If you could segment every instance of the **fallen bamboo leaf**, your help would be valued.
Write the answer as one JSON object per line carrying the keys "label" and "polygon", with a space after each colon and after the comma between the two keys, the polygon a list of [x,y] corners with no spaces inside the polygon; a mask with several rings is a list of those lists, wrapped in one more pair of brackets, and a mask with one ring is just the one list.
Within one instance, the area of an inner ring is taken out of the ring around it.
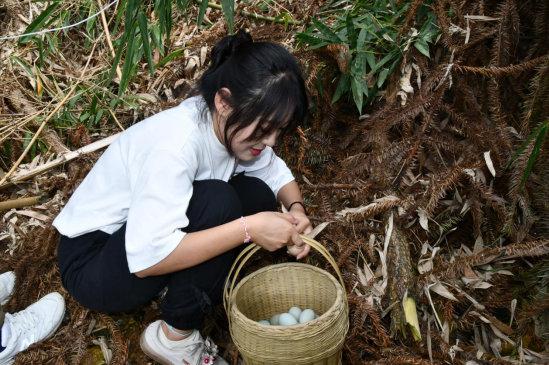
{"label": "fallen bamboo leaf", "polygon": [[92,340],[92,342],[96,345],[100,346],[105,362],[107,365],[111,363],[112,357],[112,350],[108,348],[105,338],[105,337],[102,336],[97,339]]}
{"label": "fallen bamboo leaf", "polygon": [[493,285],[487,282],[483,281],[480,281],[476,283],[472,285],[471,284],[471,288],[476,289],[487,289],[493,286]]}
{"label": "fallen bamboo leaf", "polygon": [[432,290],[438,294],[446,298],[454,301],[458,301],[452,293],[443,285],[439,282],[431,286],[429,286],[430,290]]}
{"label": "fallen bamboo leaf", "polygon": [[327,221],[322,223],[321,223],[314,228],[311,232],[307,234],[308,237],[313,238],[314,238],[322,232],[331,222],[332,221]]}
{"label": "fallen bamboo leaf", "polygon": [[410,325],[411,331],[413,336],[416,341],[421,341],[421,334],[417,314],[416,304],[414,299],[406,294],[403,301],[403,306],[406,322]]}
{"label": "fallen bamboo leaf", "polygon": [[482,15],[465,15],[464,17],[465,19],[483,21],[495,21],[500,20],[500,18],[490,17]]}
{"label": "fallen bamboo leaf", "polygon": [[486,151],[485,153],[484,151],[484,158],[487,166],[490,172],[493,176],[494,177],[496,176],[496,172],[492,161],[490,155],[490,151]]}
{"label": "fallen bamboo leaf", "polygon": [[417,212],[419,217],[419,222],[421,226],[425,231],[429,231],[428,222],[428,217],[427,213],[424,209],[418,208]]}
{"label": "fallen bamboo leaf", "polygon": [[513,321],[516,308],[517,304],[517,300],[516,298],[511,301],[511,316],[509,326],[511,326]]}
{"label": "fallen bamboo leaf", "polygon": [[52,219],[50,217],[41,213],[36,212],[31,210],[16,210],[15,213],[21,215],[36,219],[45,222],[49,221]]}

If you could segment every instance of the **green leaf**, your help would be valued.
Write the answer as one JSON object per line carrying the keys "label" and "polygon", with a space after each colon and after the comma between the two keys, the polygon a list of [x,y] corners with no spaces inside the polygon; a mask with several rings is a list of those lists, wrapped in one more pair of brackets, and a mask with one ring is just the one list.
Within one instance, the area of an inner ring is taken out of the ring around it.
{"label": "green leaf", "polygon": [[298,41],[308,44],[310,49],[314,49],[322,47],[327,45],[329,43],[324,40],[313,35],[305,33],[299,33],[297,36]]}
{"label": "green leaf", "polygon": [[197,21],[198,26],[201,26],[204,19],[205,14],[208,6],[208,1],[206,0],[201,0],[198,14]]}
{"label": "green leaf", "polygon": [[131,31],[127,46],[126,54],[125,59],[124,65],[122,71],[122,76],[120,82],[119,95],[122,95],[125,91],[129,83],[129,81],[133,67],[134,55],[136,53],[137,49],[135,40],[136,36],[136,29],[135,24],[130,24]]}
{"label": "green leaf", "polygon": [[382,86],[386,79],[389,73],[389,69],[388,68],[384,68],[379,74],[377,81],[377,87],[379,88]]}
{"label": "green leaf", "polygon": [[430,58],[429,51],[429,47],[427,43],[424,40],[420,39],[414,43],[415,48],[419,50],[422,54],[429,58]]}
{"label": "green leaf", "polygon": [[375,70],[374,69],[376,66],[376,61],[375,56],[373,53],[369,52],[367,52],[365,57],[371,70]]}
{"label": "green leaf", "polygon": [[359,33],[357,39],[356,48],[358,51],[362,51],[365,43],[367,32],[368,31],[364,28],[362,28]]}
{"label": "green leaf", "polygon": [[395,53],[399,51],[394,51],[394,50],[389,53],[384,56],[386,57],[384,57],[373,67],[372,68],[372,72],[374,73],[378,70],[385,64],[391,60],[393,58],[399,54]]}
{"label": "green leaf", "polygon": [[347,34],[347,43],[351,49],[356,49],[357,47],[357,39],[356,30],[354,27],[352,16],[348,12],[345,21],[346,28]]}
{"label": "green leaf", "polygon": [[[37,31],[45,24],[47,20],[51,15],[59,6],[61,2],[55,2],[44,10],[25,30],[24,33],[31,33]],[[28,43],[32,36],[25,36],[20,38],[19,43],[21,44]]]}
{"label": "green leaf", "polygon": [[158,68],[162,68],[163,67],[168,63],[184,55],[184,49],[179,49],[172,52],[160,60],[157,65]]}
{"label": "green leaf", "polygon": [[320,37],[329,42],[334,43],[338,44],[343,42],[342,41],[339,36],[335,33],[327,26],[323,23],[316,19],[313,19],[313,23],[320,32],[320,34],[324,37]]}
{"label": "green leaf", "polygon": [[189,3],[189,0],[176,0],[176,4],[180,11],[183,12],[186,10]]}
{"label": "green leaf", "polygon": [[152,76],[155,70],[154,63],[152,56],[152,53],[150,45],[148,29],[148,24],[147,19],[143,12],[140,11],[137,19],[139,24],[140,32],[145,54],[147,61],[150,75]]}
{"label": "green leaf", "polygon": [[232,34],[234,30],[234,0],[221,0],[222,11],[227,22],[229,33]]}
{"label": "green leaf", "polygon": [[537,135],[533,150],[528,160],[527,165],[522,178],[521,182],[521,186],[523,186],[528,178],[533,168],[537,158],[539,154],[549,128],[549,120],[546,120],[541,126],[537,132]]}
{"label": "green leaf", "polygon": [[333,104],[337,102],[341,97],[343,94],[347,93],[350,87],[350,75],[348,74],[342,74],[340,78],[335,92],[334,93],[331,103]]}
{"label": "green leaf", "polygon": [[363,88],[363,84],[362,80],[357,78],[358,77],[353,77],[351,81],[351,88],[354,100],[356,105],[359,112],[360,113],[362,113],[363,97],[364,93]]}

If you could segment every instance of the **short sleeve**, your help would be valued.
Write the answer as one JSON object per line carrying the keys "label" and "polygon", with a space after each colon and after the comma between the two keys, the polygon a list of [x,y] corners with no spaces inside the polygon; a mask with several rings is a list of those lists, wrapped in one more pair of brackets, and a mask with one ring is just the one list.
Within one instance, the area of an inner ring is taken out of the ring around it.
{"label": "short sleeve", "polygon": [[284,161],[275,154],[271,147],[266,147],[265,149],[257,159],[247,162],[240,162],[237,167],[235,173],[245,172],[246,175],[259,178],[265,182],[271,189],[276,197],[279,190],[285,185],[294,180],[294,177]]}
{"label": "short sleeve", "polygon": [[131,187],[131,200],[129,208],[126,230],[126,252],[130,272],[138,272],[154,265],[161,261],[175,249],[186,233],[182,231],[189,223],[186,213],[193,191],[193,183],[197,167],[196,159],[186,154],[182,151],[178,152],[167,150],[155,149],[140,155],[131,164],[133,170],[128,171]]}

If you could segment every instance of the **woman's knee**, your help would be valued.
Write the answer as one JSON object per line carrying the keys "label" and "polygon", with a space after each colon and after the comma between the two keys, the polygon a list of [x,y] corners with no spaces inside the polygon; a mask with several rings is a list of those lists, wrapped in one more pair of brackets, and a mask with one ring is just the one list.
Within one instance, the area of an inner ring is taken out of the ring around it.
{"label": "woman's knee", "polygon": [[277,203],[275,195],[269,186],[262,180],[256,177],[251,176],[247,176],[242,173],[233,177],[230,181],[231,186],[234,188],[241,202],[244,215],[254,214],[263,211],[277,211]]}
{"label": "woman's knee", "polygon": [[193,182],[193,195],[190,201],[187,211],[187,216],[189,220],[189,224],[187,232],[210,228],[236,219],[242,215],[242,205],[234,188],[226,182],[219,180],[203,180]]}

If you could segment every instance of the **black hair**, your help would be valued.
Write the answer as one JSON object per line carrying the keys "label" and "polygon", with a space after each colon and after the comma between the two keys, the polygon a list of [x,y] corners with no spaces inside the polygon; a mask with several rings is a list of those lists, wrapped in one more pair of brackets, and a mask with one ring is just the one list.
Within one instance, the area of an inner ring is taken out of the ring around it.
{"label": "black hair", "polygon": [[[283,46],[269,42],[254,42],[249,33],[241,30],[234,35],[224,37],[213,48],[211,54],[211,64],[199,80],[197,87],[212,115],[216,111],[214,100],[216,93],[220,90],[220,96],[233,109],[227,118],[223,133],[225,147],[232,155],[231,142],[236,133],[259,119],[258,125],[248,140],[258,140],[279,129],[281,130],[280,136],[295,129],[297,125],[305,120],[308,112],[308,101],[303,77],[297,61]],[[221,88],[227,88],[231,93],[222,93]],[[229,136],[229,129],[234,127]]]}

